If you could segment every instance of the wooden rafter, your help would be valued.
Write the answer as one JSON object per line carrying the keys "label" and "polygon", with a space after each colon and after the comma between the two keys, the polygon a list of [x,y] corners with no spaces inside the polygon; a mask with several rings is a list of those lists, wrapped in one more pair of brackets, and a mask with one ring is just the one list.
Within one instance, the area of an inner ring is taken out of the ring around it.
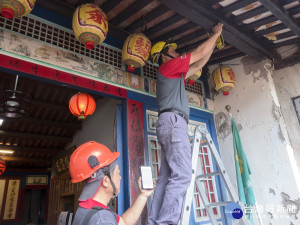
{"label": "wooden rafter", "polygon": [[[171,8],[182,15],[184,15],[193,22],[199,25],[205,29],[210,30],[213,25],[217,22],[212,20],[205,16],[204,17],[204,13],[207,14],[207,13],[211,14],[211,17],[215,17],[215,14],[206,8],[202,7],[198,4],[193,1],[189,0],[185,1],[175,0],[158,0],[164,4],[168,7]],[[265,49],[263,47],[256,43],[255,44],[257,48],[253,47],[250,43],[254,44],[254,41],[248,37],[246,37],[243,40],[239,38],[247,36],[238,31],[226,22],[225,27],[223,30],[223,35],[226,41],[234,46],[241,51],[258,60],[261,60],[266,57],[271,57],[272,53]],[[235,29],[235,32],[232,30]],[[220,21],[223,22],[225,21]]]}
{"label": "wooden rafter", "polygon": [[298,36],[300,36],[300,25],[299,27],[295,20],[295,19],[288,15],[284,9],[277,3],[279,1],[269,0],[259,0],[260,3],[267,9],[279,20],[289,28],[290,28],[292,32]]}

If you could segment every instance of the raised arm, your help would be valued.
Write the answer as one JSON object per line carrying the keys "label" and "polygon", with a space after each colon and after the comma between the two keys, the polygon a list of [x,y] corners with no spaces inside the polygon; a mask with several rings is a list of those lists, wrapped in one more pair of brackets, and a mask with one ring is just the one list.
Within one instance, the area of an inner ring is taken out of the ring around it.
{"label": "raised arm", "polygon": [[191,65],[200,60],[204,58],[211,52],[215,45],[217,39],[222,32],[223,23],[220,23],[212,28],[213,32],[212,36],[203,43],[196,48],[196,49],[191,52],[190,65]]}
{"label": "raised arm", "polygon": [[195,73],[197,72],[204,67],[204,66],[208,61],[213,52],[213,49],[211,49],[211,51],[203,58],[191,65],[190,64],[189,70],[186,75],[185,79],[189,78],[191,76]]}

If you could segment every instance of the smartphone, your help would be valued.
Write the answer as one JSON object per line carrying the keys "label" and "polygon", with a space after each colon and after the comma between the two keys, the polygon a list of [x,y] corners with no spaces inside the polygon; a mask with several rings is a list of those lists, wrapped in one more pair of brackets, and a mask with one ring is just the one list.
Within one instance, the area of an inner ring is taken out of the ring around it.
{"label": "smartphone", "polygon": [[142,189],[153,189],[153,185],[152,170],[150,166],[141,166],[140,169],[141,180],[142,185]]}

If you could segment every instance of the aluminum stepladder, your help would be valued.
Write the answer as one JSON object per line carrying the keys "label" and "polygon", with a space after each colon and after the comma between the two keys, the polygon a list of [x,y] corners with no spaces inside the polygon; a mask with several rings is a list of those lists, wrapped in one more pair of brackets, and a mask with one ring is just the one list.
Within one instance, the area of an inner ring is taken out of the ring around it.
{"label": "aluminum stepladder", "polygon": [[[231,183],[221,159],[212,139],[211,136],[207,130],[202,124],[196,127],[193,141],[192,150],[192,177],[191,182],[187,190],[181,213],[181,217],[179,225],[188,225],[191,213],[191,205],[194,192],[194,185],[196,185],[198,189],[200,197],[205,208],[208,216],[212,225],[219,225],[213,211],[213,207],[225,206],[231,202],[235,202],[239,204],[245,213],[243,204],[239,200],[237,195],[234,190],[232,183]],[[208,177],[218,176],[218,175],[222,178],[228,193],[230,200],[226,202],[219,202],[209,203],[204,187],[201,183],[203,178]],[[198,155],[200,147],[204,146],[208,146],[208,153],[211,153],[215,161],[218,170],[213,172],[199,175],[196,178],[196,172],[198,160]],[[245,214],[241,219],[245,225],[251,225]]]}

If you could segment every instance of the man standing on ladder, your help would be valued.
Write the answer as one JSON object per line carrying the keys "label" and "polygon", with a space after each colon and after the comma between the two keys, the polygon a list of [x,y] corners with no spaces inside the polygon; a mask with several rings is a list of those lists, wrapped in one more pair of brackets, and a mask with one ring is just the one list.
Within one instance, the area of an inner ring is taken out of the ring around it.
{"label": "man standing on ladder", "polygon": [[177,225],[179,221],[184,196],[190,183],[192,174],[191,149],[188,132],[188,127],[189,109],[187,96],[185,90],[184,80],[200,70],[208,61],[214,49],[217,38],[221,35],[223,24],[220,23],[213,28],[213,34],[203,43],[191,52],[181,56],[176,52],[177,44],[161,41],[155,44],[151,50],[151,58],[154,63],[159,63],[159,67],[157,75],[157,99],[159,110],[159,118],[157,124],[156,131],[158,140],[161,147],[161,164],[160,171],[148,221],[148,225]]}

